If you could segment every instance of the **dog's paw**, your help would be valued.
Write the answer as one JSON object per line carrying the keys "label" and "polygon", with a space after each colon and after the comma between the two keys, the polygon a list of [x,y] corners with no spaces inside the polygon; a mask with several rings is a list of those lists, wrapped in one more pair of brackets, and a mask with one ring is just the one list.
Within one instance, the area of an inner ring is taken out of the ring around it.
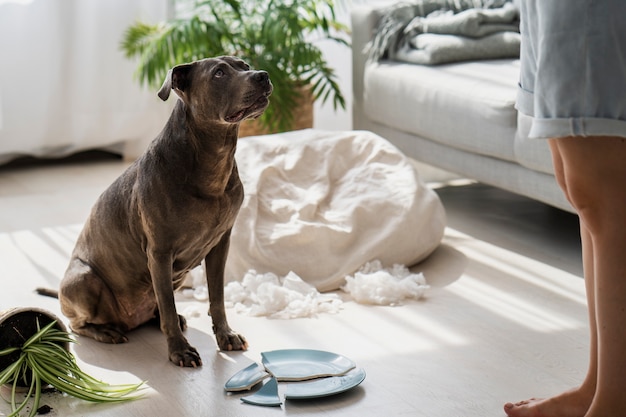
{"label": "dog's paw", "polygon": [[196,368],[202,366],[202,361],[198,352],[195,348],[191,346],[187,343],[184,343],[182,347],[177,349],[170,349],[169,353],[169,357],[170,361],[177,365],[181,367],[191,367]]}
{"label": "dog's paw", "polygon": [[223,331],[216,331],[215,334],[217,342],[219,349],[224,351],[243,350],[247,350],[248,344],[245,337],[235,332],[230,329]]}
{"label": "dog's paw", "polygon": [[119,344],[128,342],[128,339],[123,331],[117,327],[112,325],[103,325],[87,324],[80,327],[71,327],[72,331],[77,334],[93,338],[97,341],[104,343],[115,344]]}
{"label": "dog's paw", "polygon": [[123,332],[119,332],[115,329],[107,329],[101,332],[101,338],[97,340],[106,343],[116,344],[127,343],[128,339]]}

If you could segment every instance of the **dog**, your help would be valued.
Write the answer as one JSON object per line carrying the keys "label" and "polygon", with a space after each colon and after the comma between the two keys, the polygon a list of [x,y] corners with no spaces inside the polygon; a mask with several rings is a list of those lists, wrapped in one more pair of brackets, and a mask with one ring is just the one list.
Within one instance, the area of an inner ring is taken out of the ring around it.
{"label": "dog", "polygon": [[243,187],[238,175],[235,154],[239,125],[244,120],[259,117],[268,106],[273,87],[267,72],[253,70],[242,60],[234,57],[222,56],[179,65],[169,71],[157,96],[166,101],[173,90],[179,98],[167,123],[143,154],[104,191],[93,207],[78,238],[58,293],[62,313],[68,318],[73,332],[106,343],[124,343],[129,330],[158,317],[161,329],[167,339],[169,360],[182,367],[195,367],[203,365],[200,356],[183,335],[186,325],[185,319],[177,314],[173,293],[182,286],[188,272],[204,261],[209,292],[209,310],[218,347],[222,350],[247,350],[247,340],[229,327],[224,306],[224,272],[232,227],[243,199]]}

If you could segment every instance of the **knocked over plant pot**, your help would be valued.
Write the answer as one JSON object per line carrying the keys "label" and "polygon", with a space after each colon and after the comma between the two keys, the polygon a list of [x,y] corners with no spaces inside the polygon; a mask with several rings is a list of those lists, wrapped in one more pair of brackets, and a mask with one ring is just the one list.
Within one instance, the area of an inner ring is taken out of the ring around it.
{"label": "knocked over plant pot", "polygon": [[[0,311],[0,351],[13,347],[20,347],[41,329],[56,320],[55,327],[59,330],[64,332],[68,331],[61,320],[51,312],[37,307],[16,307]],[[0,356],[0,371],[5,369],[19,358],[21,352],[17,351],[8,355]],[[18,381],[18,386],[30,386],[30,380],[29,375],[25,374],[22,379]],[[67,351],[69,351],[69,342],[56,342]]]}
{"label": "knocked over plant pot", "polygon": [[[0,384],[7,384],[11,391],[10,400],[12,413],[8,417],[16,417],[27,406],[31,397],[33,402],[28,417],[32,417],[38,412],[42,391],[48,384],[63,393],[88,401],[106,403],[127,401],[140,398],[140,395],[134,395],[144,383],[134,384],[110,385],[94,378],[81,370],[69,348],[69,342],[76,342],[67,331],[65,327],[52,313],[36,308],[18,308],[0,312]],[[16,394],[20,385],[25,386],[26,393],[23,400],[16,400]]]}

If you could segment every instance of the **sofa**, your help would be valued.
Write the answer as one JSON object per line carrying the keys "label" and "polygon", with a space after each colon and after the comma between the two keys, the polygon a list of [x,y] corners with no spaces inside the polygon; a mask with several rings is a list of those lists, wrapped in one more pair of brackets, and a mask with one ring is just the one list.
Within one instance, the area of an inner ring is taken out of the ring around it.
{"label": "sofa", "polygon": [[353,59],[353,129],[371,131],[385,138],[410,157],[420,162],[493,186],[534,199],[566,211],[574,212],[556,183],[547,141],[527,138],[530,122],[527,116],[518,113],[514,107],[520,66],[517,58],[495,59],[457,62],[438,65],[419,65],[386,59],[368,60],[366,50],[389,3],[357,6],[351,11]]}

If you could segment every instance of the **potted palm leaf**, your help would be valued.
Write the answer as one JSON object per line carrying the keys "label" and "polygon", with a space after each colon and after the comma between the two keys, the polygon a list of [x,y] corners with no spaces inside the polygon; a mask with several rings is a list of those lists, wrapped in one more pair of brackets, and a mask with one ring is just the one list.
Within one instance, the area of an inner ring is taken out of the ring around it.
{"label": "potted palm leaf", "polygon": [[305,105],[312,105],[312,100],[331,101],[335,109],[345,107],[345,99],[337,82],[336,74],[326,61],[319,47],[319,41],[328,40],[348,46],[348,28],[336,19],[334,0],[177,0],[176,18],[155,24],[137,22],[128,28],[123,37],[121,47],[128,58],[138,58],[137,76],[140,82],[155,88],[162,82],[168,70],[175,65],[208,57],[224,55],[234,55],[240,57],[254,68],[266,70],[270,75],[274,88],[270,106],[258,121],[264,130],[274,132],[294,129],[295,110],[299,108],[298,99],[305,98]]}
{"label": "potted palm leaf", "polygon": [[109,385],[94,378],[82,371],[78,366],[73,355],[69,349],[69,344],[75,342],[64,326],[51,312],[36,308],[15,308],[0,312],[0,387],[7,387],[10,394],[11,413],[8,417],[19,416],[33,398],[28,416],[35,416],[40,410],[41,393],[45,387],[51,386],[59,391],[84,400],[95,402],[119,402],[140,398],[134,393],[144,384]]}

